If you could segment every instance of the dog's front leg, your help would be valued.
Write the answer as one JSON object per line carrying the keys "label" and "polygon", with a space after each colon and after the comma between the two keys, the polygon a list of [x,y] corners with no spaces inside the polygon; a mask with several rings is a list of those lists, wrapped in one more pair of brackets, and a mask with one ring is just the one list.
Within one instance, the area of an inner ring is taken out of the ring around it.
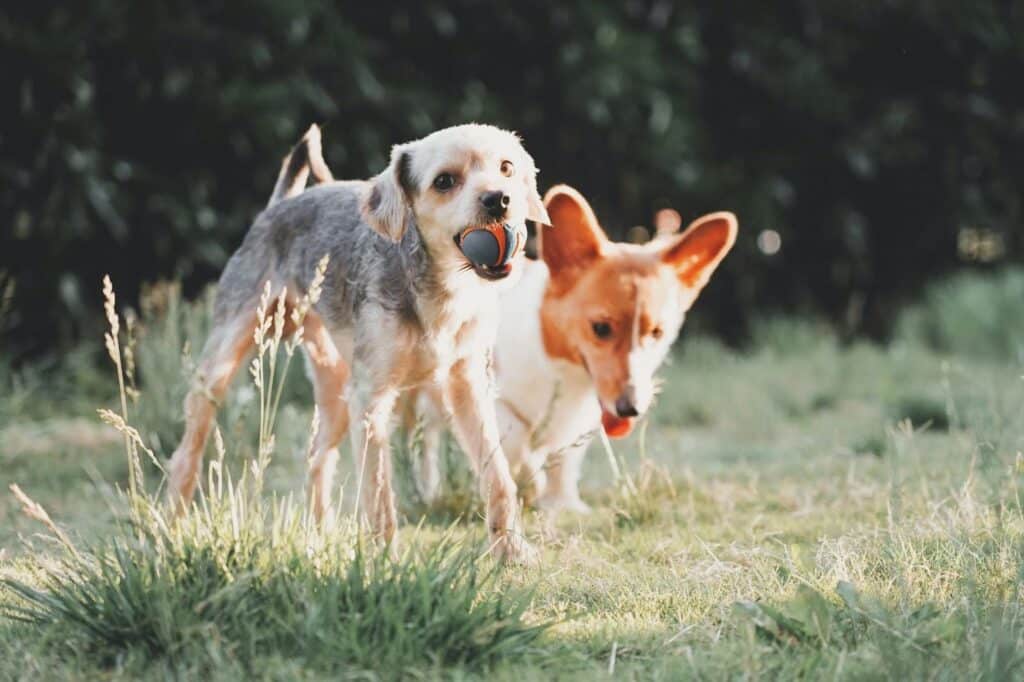
{"label": "dog's front leg", "polygon": [[454,430],[461,447],[472,460],[487,507],[487,520],[493,551],[499,559],[513,563],[530,564],[536,561],[536,553],[526,540],[522,532],[516,486],[499,439],[493,394],[490,388],[490,377],[486,361],[479,357],[460,358],[452,367],[446,389],[447,404],[452,413]]}

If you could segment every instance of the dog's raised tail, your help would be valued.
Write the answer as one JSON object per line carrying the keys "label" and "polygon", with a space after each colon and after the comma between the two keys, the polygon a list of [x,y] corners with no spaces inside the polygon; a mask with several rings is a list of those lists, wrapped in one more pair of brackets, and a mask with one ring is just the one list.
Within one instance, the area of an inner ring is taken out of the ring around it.
{"label": "dog's raised tail", "polygon": [[268,203],[270,207],[283,199],[302,193],[308,178],[312,173],[314,184],[319,184],[333,180],[333,176],[323,159],[320,127],[313,123],[301,139],[284,159],[275,187]]}

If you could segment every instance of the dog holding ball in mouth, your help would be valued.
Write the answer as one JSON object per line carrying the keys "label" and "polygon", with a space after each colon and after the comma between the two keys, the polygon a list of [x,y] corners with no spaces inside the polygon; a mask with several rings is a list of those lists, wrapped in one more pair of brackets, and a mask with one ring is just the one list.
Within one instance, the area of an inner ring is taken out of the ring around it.
{"label": "dog holding ball in mouth", "polygon": [[470,267],[485,279],[502,279],[511,271],[513,261],[525,248],[526,236],[525,231],[511,226],[505,223],[491,223],[486,225],[468,228],[455,236],[454,242],[467,258]]}
{"label": "dog holding ball in mouth", "polygon": [[[219,281],[212,328],[185,404],[186,431],[170,462],[168,492],[172,505],[185,512],[193,495],[204,450],[219,401],[224,397],[233,375],[251,353],[257,305],[266,282],[288,311],[280,311],[288,321],[302,291],[308,290],[323,256],[329,256],[320,297],[303,321],[303,340],[320,419],[309,463],[309,500],[317,519],[329,515],[339,443],[351,430],[361,508],[375,534],[392,543],[398,530],[389,439],[397,402],[409,390],[428,389],[448,411],[458,440],[476,472],[486,504],[490,546],[498,558],[528,564],[536,555],[521,533],[516,485],[501,445],[493,391],[492,354],[500,311],[499,291],[513,283],[521,268],[526,219],[545,225],[550,221],[537,190],[535,164],[515,134],[492,126],[469,124],[440,130],[421,139],[393,147],[387,168],[369,180],[333,181],[321,157],[319,130],[314,127],[284,161],[274,194],[227,265]],[[319,184],[303,192],[310,172]]]}

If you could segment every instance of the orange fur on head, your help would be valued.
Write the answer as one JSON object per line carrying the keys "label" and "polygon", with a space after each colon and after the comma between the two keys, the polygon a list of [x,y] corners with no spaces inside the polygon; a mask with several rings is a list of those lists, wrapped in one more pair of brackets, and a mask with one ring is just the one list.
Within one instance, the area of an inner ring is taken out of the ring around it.
{"label": "orange fur on head", "polygon": [[654,374],[676,336],[686,313],[736,239],[737,221],[731,213],[716,213],[698,219],[678,238],[662,238],[644,245],[609,242],[588,202],[575,190],[562,184],[551,189],[544,198],[553,226],[540,230],[539,251],[551,275],[541,310],[541,333],[547,355],[583,366],[592,378],[600,400],[603,426],[610,436],[624,436],[631,430],[634,416],[620,414],[619,404],[628,404],[642,415],[654,396]]}

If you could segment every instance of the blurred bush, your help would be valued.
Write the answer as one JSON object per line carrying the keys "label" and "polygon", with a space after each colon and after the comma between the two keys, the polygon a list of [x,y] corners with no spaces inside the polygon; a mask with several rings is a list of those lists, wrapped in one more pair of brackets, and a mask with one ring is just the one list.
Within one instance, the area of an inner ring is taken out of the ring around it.
{"label": "blurred bush", "polygon": [[771,316],[753,319],[750,333],[751,347],[783,356],[794,356],[798,357],[813,353],[824,347],[834,348],[838,345],[834,332],[825,322],[808,317]]}
{"label": "blurred bush", "polygon": [[[542,169],[541,183],[570,182],[591,197],[608,230],[618,238],[665,206],[675,206],[687,221],[706,211],[730,208],[741,217],[742,241],[700,303],[708,327],[734,338],[746,335],[749,313],[777,309],[823,315],[847,333],[884,334],[900,302],[962,259],[1021,258],[1024,163],[1024,91],[1019,87],[1024,11],[1010,2],[799,3],[783,9],[755,3],[682,7],[661,0],[612,3],[393,2],[384,7],[305,0],[259,0],[247,3],[83,0],[73,3],[9,3],[0,13],[0,79],[7,105],[0,110],[0,266],[18,282],[6,343],[19,355],[53,349],[82,335],[98,317],[100,276],[110,271],[123,298],[136,299],[142,282],[181,277],[191,297],[215,276],[270,192],[279,159],[310,121],[325,123],[326,156],[338,177],[364,177],[382,168],[390,145],[467,119],[490,122],[520,130]],[[965,229],[978,236],[965,251],[958,240]]]}
{"label": "blurred bush", "polygon": [[1008,268],[996,273],[962,273],[927,287],[922,302],[907,309],[898,320],[896,336],[901,339],[925,345],[940,352],[981,358],[1004,364],[1024,364],[1024,268]]}

